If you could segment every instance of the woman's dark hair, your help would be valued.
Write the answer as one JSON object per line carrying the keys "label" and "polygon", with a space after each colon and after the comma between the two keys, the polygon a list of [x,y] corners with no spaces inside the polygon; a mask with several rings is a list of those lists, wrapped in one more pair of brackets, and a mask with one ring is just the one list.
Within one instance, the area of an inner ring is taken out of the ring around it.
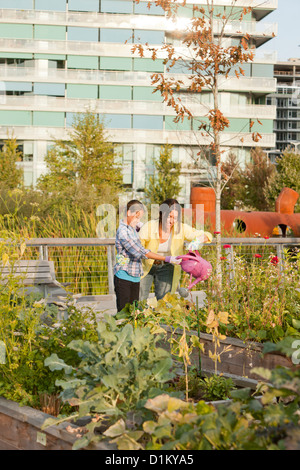
{"label": "woman's dark hair", "polygon": [[144,211],[145,209],[143,203],[137,200],[132,200],[128,202],[126,206],[126,215],[129,210],[132,213],[136,211],[142,210]]}
{"label": "woman's dark hair", "polygon": [[181,219],[181,207],[177,200],[175,199],[169,198],[171,199],[166,199],[159,207],[159,228],[161,228],[165,231],[167,220],[167,219],[171,211],[176,210],[178,215],[178,217],[177,221],[174,225],[175,234],[176,233],[178,233],[180,229]]}

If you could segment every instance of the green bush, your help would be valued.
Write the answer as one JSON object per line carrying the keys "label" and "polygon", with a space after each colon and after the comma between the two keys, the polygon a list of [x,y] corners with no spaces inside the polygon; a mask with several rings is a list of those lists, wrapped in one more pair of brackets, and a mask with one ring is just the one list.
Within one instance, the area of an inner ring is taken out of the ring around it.
{"label": "green bush", "polygon": [[[63,307],[65,319],[58,320],[63,315],[58,306],[48,305],[40,293],[27,295],[20,287],[22,276],[11,276],[5,277],[0,273],[0,340],[1,352],[0,375],[0,395],[6,398],[14,400],[22,404],[40,408],[40,397],[45,394],[50,395],[55,395],[60,391],[55,385],[56,378],[62,373],[50,373],[49,369],[44,365],[44,359],[53,352],[58,352],[61,356],[75,365],[78,360],[77,355],[65,347],[72,339],[96,339],[96,320],[94,312],[90,309],[83,312],[78,310],[71,300]],[[0,242],[0,259],[3,265],[12,266],[24,255],[25,245],[22,239],[11,238]]]}

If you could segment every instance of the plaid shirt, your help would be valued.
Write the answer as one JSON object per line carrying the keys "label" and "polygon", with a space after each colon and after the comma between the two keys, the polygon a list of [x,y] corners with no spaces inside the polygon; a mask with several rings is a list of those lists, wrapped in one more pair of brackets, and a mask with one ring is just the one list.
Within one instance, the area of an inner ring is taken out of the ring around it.
{"label": "plaid shirt", "polygon": [[141,243],[139,236],[136,230],[132,227],[121,221],[118,229],[116,235],[116,239],[115,243],[116,245],[117,255],[116,259],[117,261],[114,267],[114,274],[116,274],[119,270],[123,269],[130,275],[136,277],[141,277],[143,273],[142,264],[141,259],[147,258],[145,254],[151,251],[149,249],[145,249]]}

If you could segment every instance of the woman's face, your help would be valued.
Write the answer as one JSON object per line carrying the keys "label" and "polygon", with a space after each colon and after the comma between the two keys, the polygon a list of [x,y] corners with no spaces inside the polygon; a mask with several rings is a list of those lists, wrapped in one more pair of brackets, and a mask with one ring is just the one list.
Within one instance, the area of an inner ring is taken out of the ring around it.
{"label": "woman's face", "polygon": [[166,226],[168,229],[172,229],[172,228],[177,221],[178,219],[178,212],[175,210],[171,210],[166,220]]}

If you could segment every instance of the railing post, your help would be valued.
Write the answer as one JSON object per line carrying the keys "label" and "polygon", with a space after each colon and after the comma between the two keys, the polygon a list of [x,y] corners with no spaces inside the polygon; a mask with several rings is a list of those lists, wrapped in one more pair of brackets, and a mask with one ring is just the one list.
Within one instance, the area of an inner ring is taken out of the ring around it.
{"label": "railing post", "polygon": [[39,248],[39,258],[40,260],[44,260],[48,261],[48,246],[46,245],[40,245]]}
{"label": "railing post", "polygon": [[114,294],[114,276],[113,271],[114,259],[114,255],[113,250],[114,246],[107,245],[107,253],[108,273],[108,280],[109,294]]}
{"label": "railing post", "polygon": [[233,247],[231,244],[230,251],[230,281],[233,281],[234,279],[235,274],[234,257]]}
{"label": "railing post", "polygon": [[279,260],[279,265],[280,273],[282,273],[284,266],[284,257],[283,248],[281,244],[277,244],[276,246],[277,256]]}
{"label": "railing post", "polygon": [[233,247],[231,244],[230,248],[225,248],[225,251],[227,259],[226,261],[229,273],[229,280],[230,282],[234,280],[234,258]]}

